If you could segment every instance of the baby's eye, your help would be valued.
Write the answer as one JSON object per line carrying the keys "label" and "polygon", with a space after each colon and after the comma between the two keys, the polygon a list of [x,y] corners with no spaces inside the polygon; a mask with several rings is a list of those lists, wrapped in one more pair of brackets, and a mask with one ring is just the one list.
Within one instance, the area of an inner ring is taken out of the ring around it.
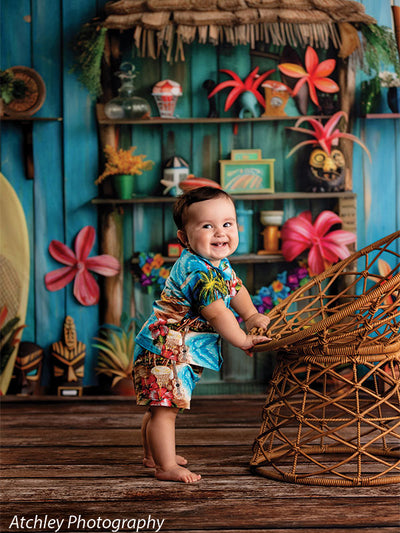
{"label": "baby's eye", "polygon": [[231,227],[232,225],[232,223],[230,222],[226,222],[225,224],[224,222],[224,227]]}
{"label": "baby's eye", "polygon": [[203,228],[208,229],[212,227],[212,225],[210,224],[205,224],[204,223]]}

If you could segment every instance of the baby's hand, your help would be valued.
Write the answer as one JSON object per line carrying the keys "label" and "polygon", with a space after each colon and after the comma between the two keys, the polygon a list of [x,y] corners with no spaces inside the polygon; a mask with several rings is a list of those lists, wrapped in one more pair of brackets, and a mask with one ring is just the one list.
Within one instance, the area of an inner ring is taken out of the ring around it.
{"label": "baby's hand", "polygon": [[266,330],[269,324],[270,324],[270,320],[268,316],[260,313],[255,313],[246,320],[245,324],[248,331],[249,331],[253,328],[259,328],[265,330]]}
{"label": "baby's hand", "polygon": [[246,342],[240,348],[243,350],[251,357],[253,356],[251,349],[257,344],[269,341],[271,338],[261,335],[254,335],[248,334],[250,335],[246,335]]}

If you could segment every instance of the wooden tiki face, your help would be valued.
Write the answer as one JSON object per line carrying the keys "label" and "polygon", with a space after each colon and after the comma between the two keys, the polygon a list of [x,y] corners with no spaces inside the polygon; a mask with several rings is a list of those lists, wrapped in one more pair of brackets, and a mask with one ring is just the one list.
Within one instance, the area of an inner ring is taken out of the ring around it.
{"label": "wooden tiki face", "polygon": [[345,159],[342,151],[337,148],[332,148],[330,155],[320,148],[315,148],[311,153],[308,160],[307,173],[307,177],[311,190],[325,192],[343,190],[345,178]]}
{"label": "wooden tiki face", "polygon": [[12,380],[10,384],[9,392],[12,394],[16,394],[31,395],[39,393],[41,372],[43,357],[43,349],[39,346],[30,342],[21,342],[15,362]]}
{"label": "wooden tiki face", "polygon": [[81,383],[84,373],[85,345],[77,340],[76,335],[76,330],[74,322],[72,318],[68,316],[64,323],[64,341],[60,341],[52,344],[53,368],[55,381],[57,385],[73,385]]}

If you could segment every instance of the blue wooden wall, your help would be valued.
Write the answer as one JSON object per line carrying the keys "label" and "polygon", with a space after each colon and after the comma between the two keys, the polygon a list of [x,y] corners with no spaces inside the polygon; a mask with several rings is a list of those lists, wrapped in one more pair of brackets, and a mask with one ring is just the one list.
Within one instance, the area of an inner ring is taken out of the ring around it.
{"label": "blue wooden wall", "polygon": [[[29,230],[31,253],[31,277],[26,329],[22,339],[38,343],[47,350],[50,344],[61,337],[63,320],[69,314],[76,322],[79,340],[87,344],[85,385],[95,384],[96,352],[90,347],[99,328],[99,310],[97,306],[83,307],[73,298],[71,285],[61,291],[49,293],[44,286],[44,274],[60,266],[47,254],[50,240],[57,239],[71,246],[78,231],[88,223],[97,227],[98,212],[89,201],[98,194],[94,181],[98,174],[99,149],[94,103],[71,71],[73,60],[72,44],[81,25],[100,12],[105,0],[2,0],[0,23],[1,51],[1,70],[16,65],[30,66],[38,71],[46,83],[47,95],[45,103],[36,116],[49,117],[62,117],[62,122],[35,122],[33,128],[35,179],[29,182],[24,176],[22,132],[18,123],[10,122],[1,126],[1,170],[16,190],[26,214]],[[263,157],[276,157],[276,190],[294,190],[294,160],[285,160],[282,148],[287,144],[284,124],[268,129],[258,126],[241,125],[237,136],[232,136],[232,125],[199,125],[194,128],[173,127],[154,129],[143,127],[132,132],[122,132],[122,143],[138,145],[138,153],[143,153],[156,162],[154,169],[146,178],[146,191],[157,189],[163,161],[175,153],[178,146],[180,155],[190,161],[191,171],[198,175],[213,177],[218,173],[218,159],[227,157],[232,148],[262,148]],[[400,228],[400,124],[398,119],[370,120],[358,118],[355,122],[354,132],[365,141],[372,154],[372,165],[359,147],[354,148],[353,173],[353,188],[358,196],[358,248]],[[178,102],[177,113],[181,116],[206,116],[208,105],[201,84],[210,74],[216,76],[219,68],[230,68],[244,76],[257,64],[264,70],[276,66],[267,60],[250,57],[246,47],[238,47],[234,50],[217,52],[211,45],[190,47],[186,62],[168,65],[163,58],[159,61],[135,59],[142,85],[149,87],[162,78],[179,79],[186,93]],[[158,250],[164,240],[175,235],[169,213],[157,207],[145,206],[124,214],[124,257],[127,266],[133,251]],[[380,25],[392,26],[390,0],[363,0],[367,13],[375,17]],[[238,372],[245,380],[255,370],[244,361],[227,372]],[[286,218],[309,206],[304,202],[285,204]],[[154,232],[148,233],[149,220],[163,228],[162,238]],[[129,313],[131,282],[127,274],[125,308]],[[137,308],[146,303],[141,291],[136,289]],[[44,383],[49,383],[49,363],[47,354]],[[389,112],[386,103],[382,97],[381,112]],[[357,86],[366,76],[360,72],[357,76]],[[92,254],[97,253],[98,240]]]}

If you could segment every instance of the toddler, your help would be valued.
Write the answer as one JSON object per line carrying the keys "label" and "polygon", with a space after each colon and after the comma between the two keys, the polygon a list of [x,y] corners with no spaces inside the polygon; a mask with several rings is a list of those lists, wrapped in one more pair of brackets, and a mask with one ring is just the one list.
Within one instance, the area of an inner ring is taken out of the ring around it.
{"label": "toddler", "polygon": [[175,453],[175,421],[179,409],[190,409],[191,394],[204,368],[219,370],[222,362],[220,351],[220,336],[251,355],[251,349],[255,344],[269,340],[266,336],[246,334],[239,325],[231,308],[243,319],[247,330],[257,327],[266,329],[270,318],[257,312],[245,287],[232,269],[227,257],[234,253],[239,241],[236,215],[233,199],[222,190],[210,187],[202,187],[185,193],[174,204],[174,220],[178,228],[177,235],[185,249],[173,266],[159,300],[154,303],[153,312],[136,337],[134,360],[134,376],[137,404],[150,406],[142,422],[142,436],[144,451],[144,465],[155,469],[155,477],[160,480],[180,481],[188,483],[197,481],[202,477],[186,468],[187,460]]}

